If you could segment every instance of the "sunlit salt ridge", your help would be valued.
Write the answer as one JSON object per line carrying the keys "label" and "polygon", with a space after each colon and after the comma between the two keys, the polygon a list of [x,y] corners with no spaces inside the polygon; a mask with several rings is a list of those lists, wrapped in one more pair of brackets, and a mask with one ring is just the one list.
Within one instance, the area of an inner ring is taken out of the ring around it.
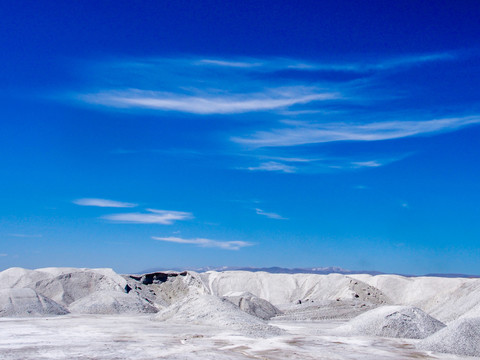
{"label": "sunlit salt ridge", "polygon": [[[457,358],[451,356],[480,356],[480,279],[425,277],[410,278],[396,275],[336,274],[275,274],[263,272],[235,271],[197,273],[192,271],[178,272],[171,271],[134,275],[120,275],[109,269],[48,268],[33,270],[10,268],[0,273],[0,349],[7,359],[33,359],[39,351],[47,358],[55,358],[56,351],[69,352],[92,334],[100,332],[113,336],[102,340],[109,344],[119,330],[111,327],[112,320],[130,325],[122,331],[131,334],[121,340],[130,346],[141,342],[144,349],[158,350],[161,358],[184,358],[184,349],[200,352],[206,357],[240,359],[262,355],[268,358],[296,358],[309,358],[315,354],[328,355],[334,347],[339,360],[353,352],[359,358],[402,358],[417,356],[428,358]],[[48,341],[53,344],[68,332],[71,327],[83,329],[65,345],[59,341],[55,351],[41,345],[45,330],[53,336]],[[84,356],[98,356],[98,349],[89,345],[82,350]],[[359,347],[359,343],[368,343],[370,357]],[[101,358],[114,358],[121,353],[112,351]],[[141,358],[133,349],[127,358]],[[146,337],[140,338],[147,327],[153,332]],[[156,346],[159,336],[163,339],[162,348]],[[226,356],[226,349],[237,349]],[[33,352],[31,343],[37,344]],[[244,343],[245,338],[253,339]]]}

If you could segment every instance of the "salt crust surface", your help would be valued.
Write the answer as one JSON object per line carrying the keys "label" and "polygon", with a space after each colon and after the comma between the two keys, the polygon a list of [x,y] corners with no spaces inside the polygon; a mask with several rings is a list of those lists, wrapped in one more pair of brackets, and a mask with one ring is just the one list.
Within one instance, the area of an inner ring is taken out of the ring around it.
{"label": "salt crust surface", "polygon": [[257,359],[280,360],[385,360],[413,359],[432,360],[474,360],[463,356],[437,353],[431,355],[426,351],[415,349],[415,340],[372,337],[341,337],[332,335],[332,329],[344,321],[300,322],[280,322],[275,324],[286,331],[283,335],[271,337],[248,337],[234,332],[230,329],[208,325],[182,324],[152,320],[152,315],[147,314],[131,316],[125,315],[70,315],[38,318],[0,318],[0,359],[5,360],[94,360],[150,360],[154,359],[185,360],[211,359],[216,360],[248,360]]}

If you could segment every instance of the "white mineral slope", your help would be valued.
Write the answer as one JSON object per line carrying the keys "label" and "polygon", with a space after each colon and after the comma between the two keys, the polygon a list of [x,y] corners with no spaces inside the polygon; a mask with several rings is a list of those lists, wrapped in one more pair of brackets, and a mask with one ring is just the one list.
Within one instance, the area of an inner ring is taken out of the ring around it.
{"label": "white mineral slope", "polygon": [[162,304],[170,305],[182,300],[185,298],[200,295],[209,294],[209,290],[204,284],[199,274],[190,270],[183,276],[170,277],[164,282],[158,285],[157,292],[156,290],[157,297],[156,301],[159,305]]}
{"label": "white mineral slope", "polygon": [[[220,297],[233,292],[249,292],[255,296],[283,309],[282,305],[290,305],[299,302],[317,305],[339,300],[342,306],[351,300],[358,301],[359,307],[365,304],[364,309],[387,304],[405,305],[418,307],[443,322],[449,322],[462,317],[480,316],[480,279],[422,277],[414,278],[392,275],[348,275],[334,274],[326,275],[304,274],[274,274],[262,272],[233,271],[198,274],[191,272],[168,276],[167,280],[145,284],[130,277],[118,275],[111,269],[46,268],[34,270],[11,268],[0,272],[0,289],[21,288],[31,288],[41,295],[67,307],[74,302],[99,291],[125,293],[127,283],[139,297],[145,299],[159,308],[167,307],[193,294],[212,294]],[[311,308],[314,313],[319,312]]]}
{"label": "white mineral slope", "polygon": [[270,326],[264,321],[259,318],[246,313],[226,299],[222,299],[210,294],[202,295],[191,295],[163,310],[156,315],[156,320],[180,324],[208,325],[217,328],[223,328],[235,331],[244,335],[255,337],[276,336],[285,333],[281,329],[274,326]]}
{"label": "white mineral slope", "polygon": [[470,318],[460,319],[450,323],[447,327],[420,342],[416,347],[420,349],[453,354],[480,357],[480,317],[475,318]]}
{"label": "white mineral slope", "polygon": [[447,323],[462,317],[480,316],[480,279],[428,277],[407,277],[395,275],[346,275],[334,274],[326,275],[304,274],[273,274],[262,272],[229,271],[225,272],[209,272],[201,276],[213,295],[222,296],[230,292],[237,292],[246,291],[270,302],[276,306],[295,303],[299,300],[303,302],[307,300],[316,302],[327,301],[356,299],[381,306],[386,304],[415,306],[443,322]]}
{"label": "white mineral slope", "polygon": [[94,270],[86,270],[84,271],[79,271],[64,273],[49,279],[38,281],[35,285],[34,289],[39,293],[63,305],[68,306],[75,301],[93,293],[99,291],[110,291],[125,292],[126,282],[124,278],[116,274],[113,276],[107,276]]}
{"label": "white mineral slope", "polygon": [[378,308],[368,311],[354,318],[346,324],[341,326],[334,331],[335,334],[349,336],[357,336],[361,335],[376,336],[398,338],[423,339],[435,333],[445,327],[443,323],[435,319],[419,309],[411,306],[383,306]]}
{"label": "white mineral slope", "polygon": [[282,313],[281,311],[269,302],[254,295],[248,292],[231,292],[226,294],[223,298],[231,302],[238,307],[243,311],[251,315],[255,316],[264,320],[268,320]]}
{"label": "white mineral slope", "polygon": [[466,318],[480,318],[480,303],[478,303],[472,307],[467,311],[460,316],[459,319]]}
{"label": "white mineral slope", "polygon": [[48,273],[40,271],[21,268],[13,267],[0,272],[0,288],[17,288],[32,287],[36,282],[54,277],[54,276]]}
{"label": "white mineral slope", "polygon": [[67,309],[52,300],[45,297],[37,293],[33,289],[27,288],[14,288],[10,289],[0,289],[0,317],[13,317],[36,316],[42,316],[63,315],[68,313]]}
{"label": "white mineral slope", "polygon": [[116,273],[113,269],[109,268],[83,268],[61,267],[49,267],[45,268],[39,268],[34,271],[50,274],[54,277],[61,275],[72,273],[85,272],[93,272],[110,278],[115,279],[119,282],[123,282],[122,276]]}
{"label": "white mineral slope", "polygon": [[300,304],[288,304],[280,306],[282,314],[275,316],[274,321],[314,321],[319,320],[323,321],[328,320],[349,320],[367,311],[377,307],[379,305],[355,299],[351,300],[329,300],[304,302]]}
{"label": "white mineral slope", "polygon": [[13,289],[18,289],[27,288],[32,289],[37,293],[67,308],[71,303],[97,291],[110,291],[125,292],[126,280],[111,269],[52,268],[47,268],[31,270],[20,268],[11,268],[4,271],[0,272],[0,288]]}
{"label": "white mineral slope", "polygon": [[389,301],[380,291],[358,280],[339,274],[320,275],[312,274],[274,274],[263,272],[231,271],[224,272],[209,272],[202,277],[204,281],[212,294],[220,296],[233,292],[249,292],[258,297],[266,300],[275,305],[279,305],[297,302],[298,300],[305,301],[314,301],[358,298],[381,304]]}
{"label": "white mineral slope", "polygon": [[396,304],[416,306],[420,308],[439,320],[447,323],[469,314],[468,316],[473,316],[480,312],[480,279],[456,278],[426,277],[406,277],[394,275],[380,275],[376,276],[366,275],[348,275],[377,288]]}
{"label": "white mineral slope", "polygon": [[112,269],[108,268],[91,269],[85,268],[56,268],[52,267],[48,268],[42,268],[33,270],[16,267],[13,267],[0,272],[0,288],[16,288],[29,287],[33,288],[38,281],[53,279],[58,276],[67,274],[91,272],[110,278],[117,282],[117,283],[125,285],[125,280],[119,275],[115,273]]}
{"label": "white mineral slope", "polygon": [[152,313],[156,313],[158,310],[146,301],[134,293],[129,293],[129,294],[116,291],[96,291],[70,304],[69,308],[68,308],[71,313],[86,314],[129,314]]}

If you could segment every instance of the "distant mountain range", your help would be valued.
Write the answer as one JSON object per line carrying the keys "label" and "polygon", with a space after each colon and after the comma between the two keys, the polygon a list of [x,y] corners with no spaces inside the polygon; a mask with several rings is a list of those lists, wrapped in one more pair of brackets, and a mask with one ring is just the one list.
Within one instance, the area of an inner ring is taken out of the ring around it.
{"label": "distant mountain range", "polygon": [[[365,270],[356,271],[340,268],[342,267],[323,267],[301,268],[266,267],[265,268],[249,267],[243,267],[224,266],[220,267],[204,267],[196,268],[192,267],[176,268],[150,268],[139,272],[136,274],[142,274],[165,271],[171,270],[176,271],[182,271],[189,270],[197,272],[218,271],[239,271],[262,272],[274,273],[293,274],[299,273],[308,274],[318,274],[325,275],[335,273],[347,275],[350,274],[362,274],[379,275],[386,274],[393,275],[390,273],[385,273],[377,271]],[[480,275],[431,273],[429,274],[421,275],[393,274],[394,275],[398,275],[410,277],[426,276],[431,277],[440,277],[453,278],[457,277],[462,278],[480,278]]]}

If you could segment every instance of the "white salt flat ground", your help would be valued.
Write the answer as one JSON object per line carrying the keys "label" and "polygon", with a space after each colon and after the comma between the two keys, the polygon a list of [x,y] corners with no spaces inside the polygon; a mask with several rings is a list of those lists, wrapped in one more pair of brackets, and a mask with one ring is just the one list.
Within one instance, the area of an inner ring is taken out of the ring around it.
{"label": "white salt flat ground", "polygon": [[346,321],[332,321],[298,322],[272,321],[271,324],[285,329],[288,333],[282,336],[266,338],[251,338],[235,335],[234,332],[209,326],[165,323],[151,320],[152,315],[119,316],[105,315],[67,315],[58,317],[38,318],[0,318],[0,359],[67,359],[71,360],[124,359],[271,359],[279,360],[288,359],[308,360],[313,359],[451,359],[475,359],[447,354],[434,354],[416,350],[414,346],[415,340],[396,339],[375,337],[345,337],[329,335],[332,329]]}

